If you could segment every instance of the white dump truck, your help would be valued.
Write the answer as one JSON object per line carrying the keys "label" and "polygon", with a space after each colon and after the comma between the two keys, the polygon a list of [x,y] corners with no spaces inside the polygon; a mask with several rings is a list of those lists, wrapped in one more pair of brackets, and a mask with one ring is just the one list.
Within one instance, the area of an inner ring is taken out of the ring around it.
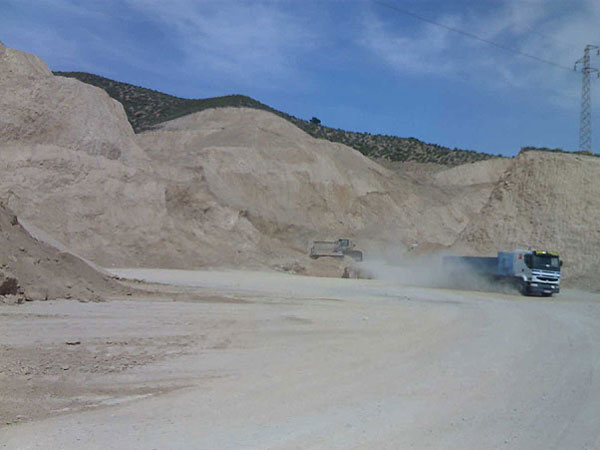
{"label": "white dump truck", "polygon": [[562,262],[558,254],[554,252],[531,250],[516,250],[512,252],[499,252],[497,257],[446,256],[443,261],[445,269],[454,277],[473,275],[483,277],[491,281],[514,283],[524,295],[538,294],[549,296],[560,291],[561,272]]}

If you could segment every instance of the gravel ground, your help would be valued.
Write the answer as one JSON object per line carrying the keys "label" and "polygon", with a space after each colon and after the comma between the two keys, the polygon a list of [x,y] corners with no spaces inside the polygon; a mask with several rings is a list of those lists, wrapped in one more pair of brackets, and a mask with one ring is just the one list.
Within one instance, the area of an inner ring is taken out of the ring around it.
{"label": "gravel ground", "polygon": [[365,449],[595,449],[600,447],[600,326],[600,296],[567,290],[551,300],[510,295],[416,288],[369,280],[326,279],[257,272],[193,272],[120,269],[117,274],[147,281],[134,283],[156,293],[144,298],[114,299],[103,304],[56,301],[0,306],[0,448],[11,449]]}

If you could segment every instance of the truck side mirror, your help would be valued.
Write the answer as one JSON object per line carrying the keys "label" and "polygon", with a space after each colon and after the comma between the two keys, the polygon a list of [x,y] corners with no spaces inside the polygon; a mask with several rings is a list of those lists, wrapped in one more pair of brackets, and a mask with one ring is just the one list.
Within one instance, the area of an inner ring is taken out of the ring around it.
{"label": "truck side mirror", "polygon": [[560,261],[560,267],[564,266],[563,265],[563,261],[561,259]]}

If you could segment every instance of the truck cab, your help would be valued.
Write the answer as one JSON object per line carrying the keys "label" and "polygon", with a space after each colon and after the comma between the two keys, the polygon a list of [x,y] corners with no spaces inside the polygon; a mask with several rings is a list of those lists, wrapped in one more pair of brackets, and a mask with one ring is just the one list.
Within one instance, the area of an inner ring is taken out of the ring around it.
{"label": "truck cab", "polygon": [[557,253],[547,251],[531,250],[517,250],[512,253],[499,253],[500,270],[505,272],[508,276],[510,271],[515,276],[520,279],[520,285],[521,289],[524,294],[539,294],[547,296],[560,292],[560,285],[562,261]]}

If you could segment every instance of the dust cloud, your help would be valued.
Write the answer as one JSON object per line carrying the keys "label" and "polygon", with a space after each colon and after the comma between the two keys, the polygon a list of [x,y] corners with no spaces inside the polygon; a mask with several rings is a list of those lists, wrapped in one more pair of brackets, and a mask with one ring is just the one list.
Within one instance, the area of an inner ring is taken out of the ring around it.
{"label": "dust cloud", "polygon": [[440,288],[497,292],[511,294],[519,294],[518,286],[509,280],[497,279],[484,274],[476,272],[472,266],[455,262],[450,263],[443,260],[445,256],[457,256],[449,252],[438,252],[422,255],[414,255],[398,252],[396,257],[391,256],[389,251],[384,254],[379,254],[365,260],[361,266],[361,271],[369,278],[380,280],[391,283],[395,283],[432,288]]}

